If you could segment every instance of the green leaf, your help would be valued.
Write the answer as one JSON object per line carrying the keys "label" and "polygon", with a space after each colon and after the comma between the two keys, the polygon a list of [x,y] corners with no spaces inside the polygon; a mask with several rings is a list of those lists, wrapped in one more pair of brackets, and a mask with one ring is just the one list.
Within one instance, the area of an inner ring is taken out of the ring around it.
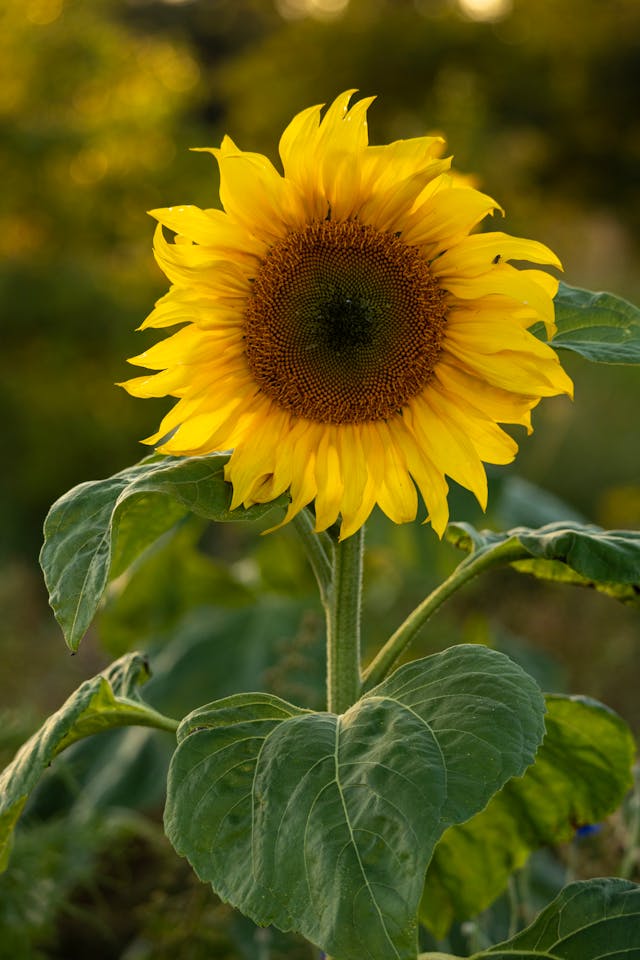
{"label": "green leaf", "polygon": [[[555,313],[557,332],[552,341],[553,348],[563,348],[579,354],[590,360],[608,363],[629,364],[640,364],[640,309],[627,301],[610,293],[587,291],[561,283],[555,299]],[[542,324],[531,329],[537,335],[542,335]]]}
{"label": "green leaf", "polygon": [[509,940],[475,955],[473,960],[507,960],[526,957],[530,960],[640,960],[640,886],[625,880],[614,878],[603,878],[569,884],[529,927]]}
{"label": "green leaf", "polygon": [[532,761],[543,733],[543,700],[533,681],[507,657],[483,647],[466,645],[405,665],[340,716],[302,710],[268,694],[241,694],[198,709],[182,722],[169,776],[165,829],[177,852],[187,857],[202,880],[210,882],[217,893],[261,925],[272,924],[283,930],[294,929],[341,960],[415,960],[418,909],[423,877],[435,844],[448,825],[468,819],[510,778],[523,772]]}
{"label": "green leaf", "polygon": [[283,498],[268,504],[230,511],[231,487],[224,479],[225,455],[214,454],[209,456],[178,458],[153,456],[107,479],[82,484],[68,492],[53,505],[45,521],[45,538],[40,558],[52,607],[70,648],[76,650],[94,616],[109,579],[117,577],[151,544],[189,512],[211,520],[221,521],[257,519],[284,502]]}
{"label": "green leaf", "polygon": [[532,851],[540,847],[570,840],[578,827],[599,822],[619,806],[631,785],[635,750],[634,740],[625,722],[609,709],[594,701],[575,697],[549,696],[547,700],[546,735],[534,763],[521,778],[511,780],[492,799],[484,810],[465,823],[448,829],[437,846],[427,873],[419,919],[440,939],[445,936],[453,921],[469,919],[490,905],[506,887],[511,873],[523,865]]}
{"label": "green leaf", "polygon": [[[616,878],[599,878],[567,885],[547,908],[543,910],[531,925],[507,941],[473,955],[469,960],[640,960],[640,886],[629,881]],[[463,960],[448,954],[428,952],[419,954],[418,960]]]}
{"label": "green leaf", "polygon": [[4,869],[8,861],[13,829],[30,794],[49,765],[60,752],[78,740],[106,730],[129,725],[148,726],[173,731],[177,728],[177,723],[144,704],[138,693],[138,688],[150,675],[145,657],[134,652],[115,662],[102,673],[83,683],[68,699],[21,748],[12,762],[0,775],[0,869]]}
{"label": "green leaf", "polygon": [[498,558],[508,548],[518,544],[522,549],[522,558],[511,562],[515,568],[540,578],[591,587],[630,605],[640,605],[640,531],[606,531],[594,525],[563,521],[549,524],[537,529],[518,527],[505,532],[478,531],[468,523],[450,524],[446,534],[448,541],[473,555],[464,563],[493,554]]}

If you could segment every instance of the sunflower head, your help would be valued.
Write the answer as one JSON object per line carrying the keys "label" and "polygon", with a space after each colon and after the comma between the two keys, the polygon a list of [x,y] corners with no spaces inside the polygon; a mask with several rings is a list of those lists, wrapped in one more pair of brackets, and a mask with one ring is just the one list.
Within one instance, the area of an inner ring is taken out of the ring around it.
{"label": "sunflower head", "polygon": [[[451,171],[451,158],[443,159],[441,138],[426,137],[370,147],[366,119],[371,99],[350,103],[354,90],[338,97],[323,114],[317,105],[295,116],[279,140],[283,175],[262,155],[242,151],[227,137],[211,151],[219,163],[221,210],[184,206],[156,210],[155,256],[172,285],[142,326],[180,328],[131,362],[158,371],[122,384],[133,396],[175,396],[177,402],[148,442],[166,454],[191,455],[232,449],[225,476],[233,486],[232,507],[268,502],[288,490],[290,503],[285,522],[313,502],[318,531],[340,521],[340,537],[349,536],[364,523],[376,503],[396,523],[415,519],[420,492],[435,530],[441,535],[448,521],[447,476],[472,491],[484,508],[488,494],[484,463],[505,464],[514,458],[518,445],[498,424],[521,424],[531,431],[530,412],[541,398],[573,390],[552,349],[528,332],[540,320],[552,336],[556,280],[536,265],[561,266],[555,255],[543,244],[498,232],[472,233],[499,205]],[[166,242],[163,226],[175,232],[174,243]],[[516,270],[513,259],[531,266]]]}

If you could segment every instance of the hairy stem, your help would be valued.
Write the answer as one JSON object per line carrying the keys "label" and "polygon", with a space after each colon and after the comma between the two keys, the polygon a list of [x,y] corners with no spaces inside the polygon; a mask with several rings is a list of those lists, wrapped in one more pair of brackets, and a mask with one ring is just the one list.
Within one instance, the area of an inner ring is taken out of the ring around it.
{"label": "hairy stem", "polygon": [[342,542],[335,543],[333,550],[333,577],[325,606],[327,625],[327,707],[330,712],[341,713],[350,707],[361,695],[360,654],[360,632],[364,527]]}

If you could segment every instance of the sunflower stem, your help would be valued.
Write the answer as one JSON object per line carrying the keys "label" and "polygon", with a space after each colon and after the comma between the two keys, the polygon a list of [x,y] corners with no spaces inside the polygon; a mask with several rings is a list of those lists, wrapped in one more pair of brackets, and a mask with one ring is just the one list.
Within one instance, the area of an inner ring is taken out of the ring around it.
{"label": "sunflower stem", "polygon": [[369,690],[389,675],[397,660],[419,631],[441,605],[454,593],[470,580],[491,567],[505,565],[531,556],[518,542],[506,542],[496,549],[468,557],[454,570],[452,574],[419,604],[389,639],[363,673],[363,691]]}
{"label": "sunflower stem", "polygon": [[333,573],[331,586],[325,607],[327,627],[327,709],[333,713],[342,713],[357,701],[361,692],[360,653],[360,632],[364,527],[342,542],[335,542],[333,550]]}

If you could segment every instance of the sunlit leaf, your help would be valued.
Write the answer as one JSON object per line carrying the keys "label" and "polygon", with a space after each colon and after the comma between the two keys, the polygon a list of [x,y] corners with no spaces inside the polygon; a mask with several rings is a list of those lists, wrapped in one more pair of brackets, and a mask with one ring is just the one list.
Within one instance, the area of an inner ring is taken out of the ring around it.
{"label": "sunlit leaf", "polygon": [[177,851],[188,858],[200,878],[211,883],[217,893],[258,923],[296,930],[341,960],[416,958],[416,915],[424,873],[435,844],[448,825],[468,819],[511,777],[522,773],[532,761],[543,733],[543,700],[533,681],[510,659],[485,647],[468,645],[403,666],[341,716],[302,710],[268,694],[241,694],[198,709],[183,721],[178,733],[179,745],[171,765],[165,821],[166,831]]}
{"label": "sunlit leaf", "polygon": [[0,869],[6,867],[9,855],[12,832],[26,802],[44,772],[58,754],[76,741],[113,728],[132,725],[152,727],[174,731],[176,723],[146,705],[139,696],[138,687],[150,676],[145,657],[133,652],[118,660],[102,673],[83,683],[68,699],[22,747],[12,762],[0,776]]}
{"label": "sunlit leaf", "polygon": [[420,915],[422,921],[439,939],[445,936],[452,922],[471,918],[490,905],[505,888],[511,873],[523,865],[532,851],[540,847],[570,840],[578,827],[599,822],[619,806],[632,783],[635,744],[627,725],[613,712],[595,701],[574,697],[548,696],[547,700],[546,735],[533,764],[522,777],[511,780],[494,796],[485,809],[465,823],[451,827],[438,843],[427,873]]}
{"label": "sunlit leaf", "polygon": [[45,539],[40,558],[53,610],[71,649],[75,650],[90,625],[109,579],[118,576],[153,542],[189,512],[211,520],[221,521],[258,519],[282,504],[282,500],[230,512],[231,486],[225,482],[223,472],[227,456],[214,454],[209,456],[178,458],[153,456],[107,479],[81,484],[64,495],[52,507],[45,522]]}
{"label": "sunlit leaf", "polygon": [[[553,339],[553,346],[575,352],[590,360],[608,363],[635,364],[640,362],[640,309],[622,298],[606,292],[593,292],[568,286],[561,282],[554,302],[557,332]],[[542,336],[542,325],[537,325],[532,332]]]}
{"label": "sunlit leaf", "polygon": [[498,554],[508,545],[520,544],[523,558],[511,563],[515,568],[543,579],[566,582],[594,588],[627,604],[640,605],[640,531],[615,530],[607,531],[594,525],[571,522],[555,522],[536,529],[520,527],[504,532],[479,531],[467,523],[450,524],[446,538],[456,546],[468,552],[476,559],[481,555]]}

